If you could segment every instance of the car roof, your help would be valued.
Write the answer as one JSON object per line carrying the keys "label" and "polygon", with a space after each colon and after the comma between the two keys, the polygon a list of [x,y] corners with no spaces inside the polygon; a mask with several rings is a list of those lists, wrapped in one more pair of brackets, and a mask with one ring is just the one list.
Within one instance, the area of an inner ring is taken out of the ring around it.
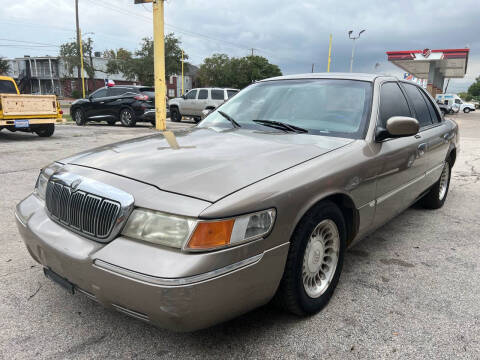
{"label": "car roof", "polygon": [[372,82],[379,77],[387,77],[398,80],[394,77],[377,74],[361,73],[355,73],[325,72],[323,73],[308,73],[289,75],[270,78],[262,80],[263,81],[289,80],[302,79],[343,79],[368,81]]}

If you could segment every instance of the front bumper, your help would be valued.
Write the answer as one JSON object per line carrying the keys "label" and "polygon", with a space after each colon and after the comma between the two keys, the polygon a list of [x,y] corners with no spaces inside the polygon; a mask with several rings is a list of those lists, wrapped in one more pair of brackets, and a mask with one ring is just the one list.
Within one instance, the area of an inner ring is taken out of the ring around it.
{"label": "front bumper", "polygon": [[[119,238],[108,244],[102,244],[87,239],[73,233],[50,220],[43,209],[43,202],[31,195],[19,204],[16,209],[17,226],[31,256],[38,262],[74,284],[75,288],[101,304],[158,326],[177,331],[191,331],[211,326],[220,322],[230,319],[268,302],[274,295],[282,276],[288,250],[288,242],[238,262],[204,273],[180,278],[153,276],[138,269],[134,271],[122,266],[126,253],[118,254],[118,259],[101,257],[108,246],[118,241],[124,242],[123,249],[135,247],[138,242],[124,238]],[[143,262],[148,263],[165,261],[170,251],[157,246]],[[186,257],[201,256],[197,254],[181,254]]]}

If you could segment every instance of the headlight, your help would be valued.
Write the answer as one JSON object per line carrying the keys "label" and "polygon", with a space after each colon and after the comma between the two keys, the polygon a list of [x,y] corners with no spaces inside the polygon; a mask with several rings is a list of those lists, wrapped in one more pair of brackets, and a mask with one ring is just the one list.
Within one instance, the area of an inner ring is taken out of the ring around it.
{"label": "headlight", "polygon": [[208,250],[235,245],[260,238],[267,235],[272,229],[276,214],[274,209],[267,210],[234,218],[223,220],[203,221],[175,216],[159,212],[143,209],[135,209],[130,216],[123,231],[123,235],[149,242],[186,250]]}
{"label": "headlight", "polygon": [[183,244],[189,237],[195,225],[195,220],[144,209],[135,209],[130,216],[122,233],[129,237],[157,244],[178,248],[182,248]]}
{"label": "headlight", "polygon": [[45,200],[45,197],[47,185],[48,181],[53,174],[59,169],[64,166],[62,164],[58,163],[53,163],[41,170],[36,183],[34,193],[36,195],[43,200]]}

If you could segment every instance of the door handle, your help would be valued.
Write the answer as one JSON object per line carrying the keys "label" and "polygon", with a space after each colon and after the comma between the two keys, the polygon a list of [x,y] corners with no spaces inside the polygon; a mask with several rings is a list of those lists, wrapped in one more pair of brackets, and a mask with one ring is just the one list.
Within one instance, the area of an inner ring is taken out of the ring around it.
{"label": "door handle", "polygon": [[423,143],[418,146],[418,156],[420,157],[424,156],[425,153],[427,149],[427,144],[425,143]]}
{"label": "door handle", "polygon": [[104,104],[106,102],[102,101],[101,100],[100,104]]}

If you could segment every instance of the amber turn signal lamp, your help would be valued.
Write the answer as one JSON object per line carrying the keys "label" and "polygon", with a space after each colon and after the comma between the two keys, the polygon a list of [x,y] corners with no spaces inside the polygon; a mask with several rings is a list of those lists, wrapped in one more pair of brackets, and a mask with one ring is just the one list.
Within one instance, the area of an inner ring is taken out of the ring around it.
{"label": "amber turn signal lamp", "polygon": [[231,218],[231,220],[208,222],[199,222],[186,248],[195,249],[209,249],[224,246],[229,244],[235,220]]}

